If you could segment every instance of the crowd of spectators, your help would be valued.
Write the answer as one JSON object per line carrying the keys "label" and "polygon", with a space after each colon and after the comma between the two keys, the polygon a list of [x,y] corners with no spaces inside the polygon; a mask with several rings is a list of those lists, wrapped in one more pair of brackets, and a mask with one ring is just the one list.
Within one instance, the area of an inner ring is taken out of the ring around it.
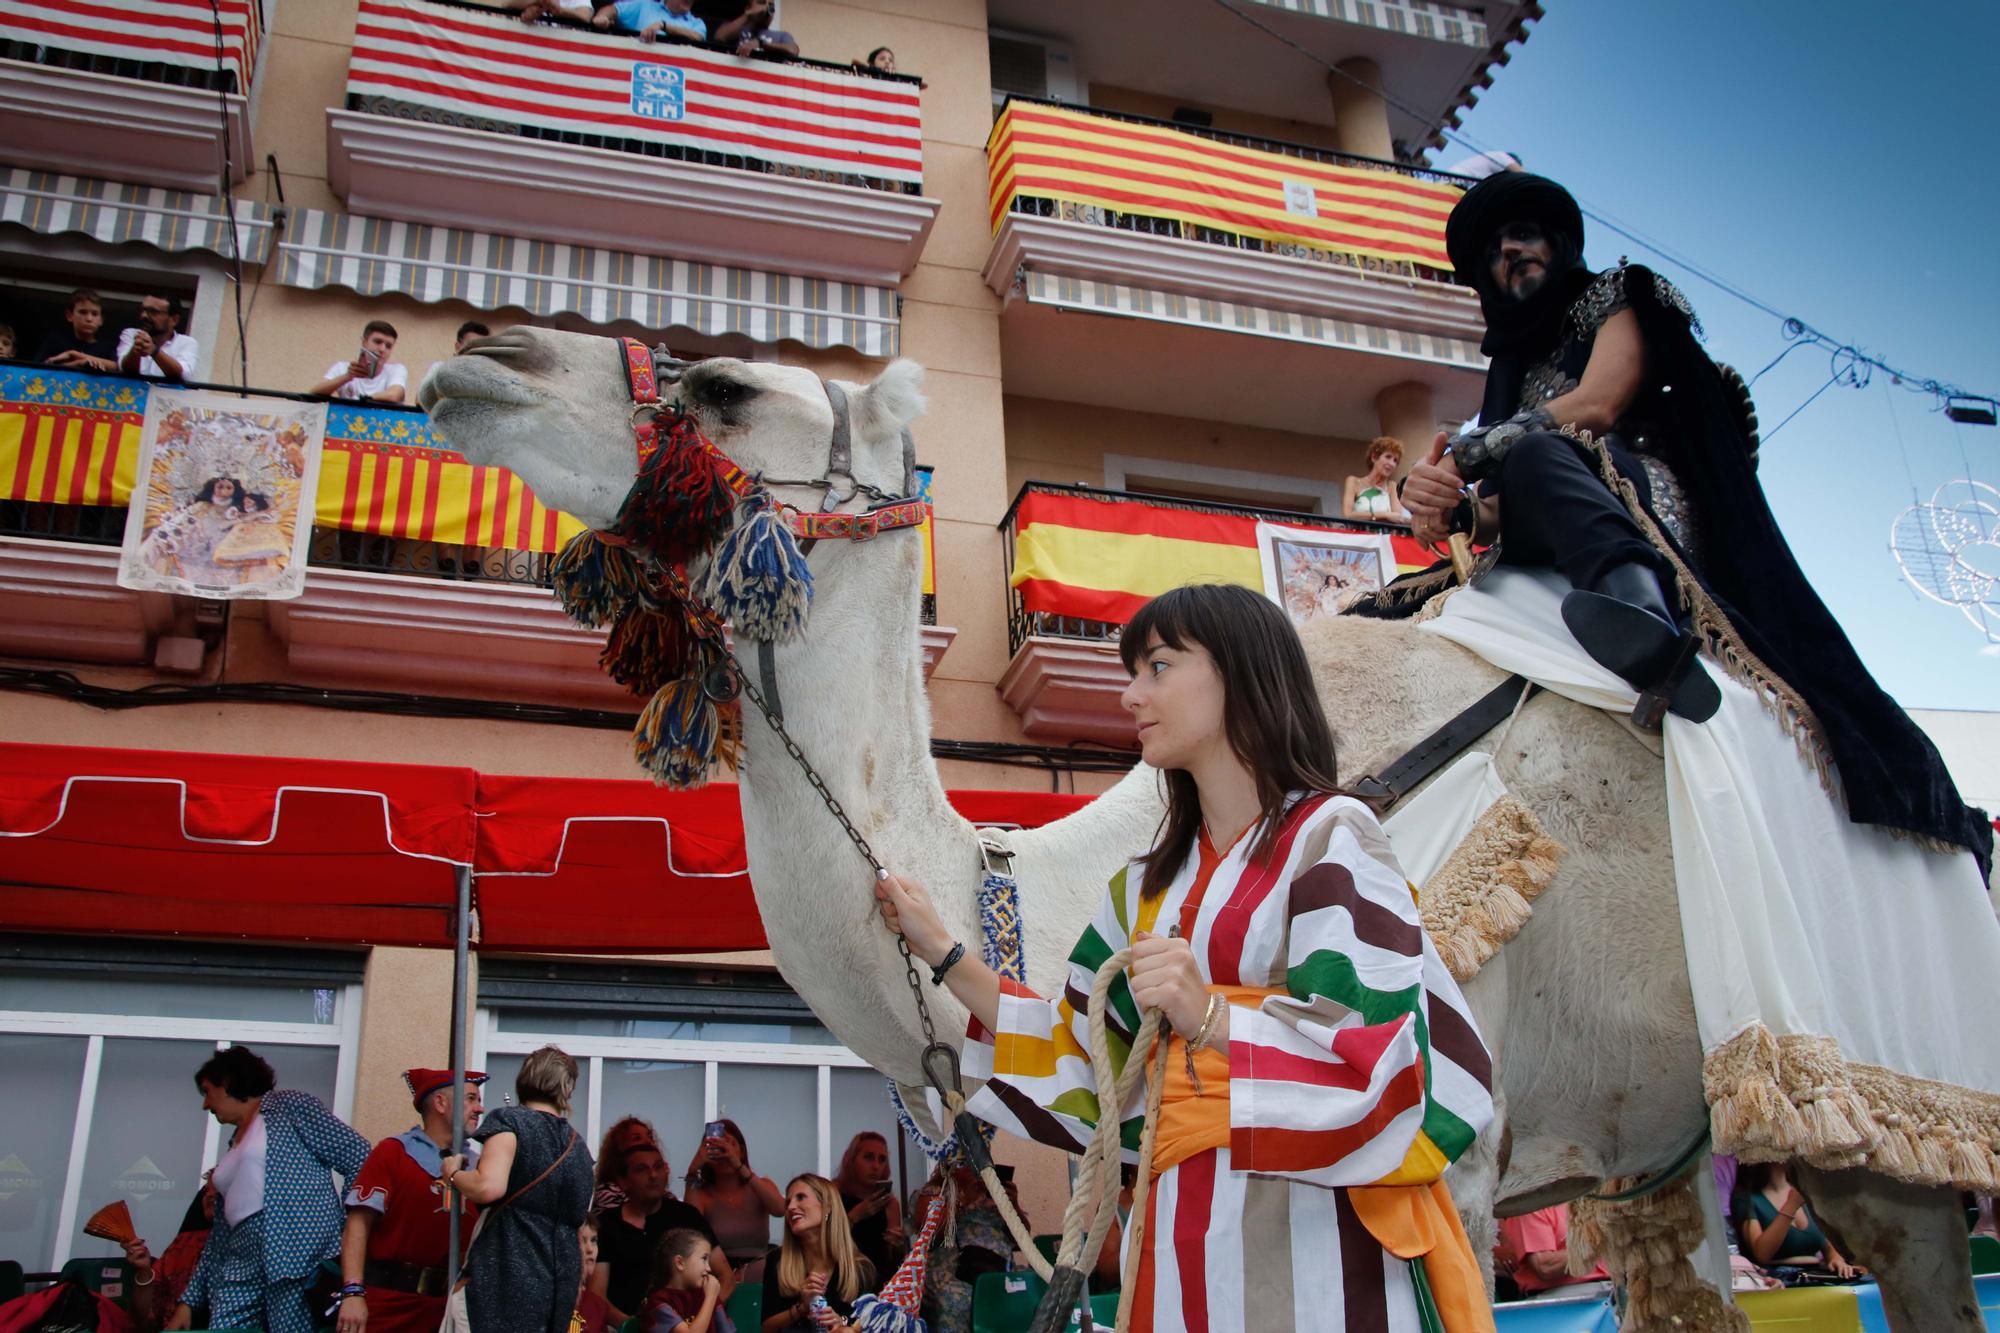
{"label": "crowd of spectators", "polygon": [[[142,293],[136,322],[113,337],[105,327],[105,302],[96,290],[80,288],[68,294],[63,312],[64,326],[46,334],[29,359],[51,367],[104,373],[121,372],[181,382],[199,379],[200,349],[196,339],[181,330],[187,312],[178,296],[154,291]],[[21,358],[14,330],[10,325],[0,324],[0,360]]]}
{"label": "crowd of spectators", "polygon": [[[774,27],[776,0],[747,0],[740,14],[712,25],[694,11],[694,0],[526,0],[500,0],[504,7],[518,13],[525,22],[557,21],[629,34],[649,43],[664,39],[696,44],[742,56],[763,55],[781,59],[801,56],[800,45],[790,32]],[[892,74],[897,72],[894,52],[884,45],[851,62],[857,68]]]}
{"label": "crowd of spectators", "polygon": [[[629,1115],[605,1131],[595,1159],[569,1120],[579,1070],[573,1057],[550,1045],[523,1058],[509,1105],[485,1108],[481,1072],[467,1071],[461,1125],[453,1126],[453,1074],[443,1069],[405,1072],[418,1124],[373,1146],[309,1093],[279,1088],[273,1067],[246,1047],[218,1051],[194,1072],[203,1107],[229,1132],[222,1157],[189,1206],[178,1234],[157,1258],[142,1237],[122,1245],[132,1270],[129,1316],[139,1331],[235,1328],[302,1333],[331,1324],[336,1333],[607,1333],[634,1317],[643,1333],[737,1333],[724,1307],[741,1284],[761,1288],[763,1332],[843,1329],[855,1298],[885,1282],[907,1251],[884,1135],[865,1131],[848,1144],[837,1180],[802,1173],[780,1188],[754,1168],[742,1130],[727,1118],[704,1124],[677,1197],[665,1148],[651,1123]],[[461,1283],[447,1290],[452,1195],[463,1203]],[[782,1243],[770,1245],[772,1218],[781,1218]]]}

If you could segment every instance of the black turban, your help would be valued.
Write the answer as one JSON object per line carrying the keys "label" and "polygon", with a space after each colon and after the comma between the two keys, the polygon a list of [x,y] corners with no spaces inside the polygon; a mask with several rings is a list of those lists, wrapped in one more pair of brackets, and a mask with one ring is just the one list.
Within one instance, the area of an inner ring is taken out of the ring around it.
{"label": "black turban", "polygon": [[[1584,224],[1577,202],[1562,186],[1542,176],[1505,170],[1479,181],[1462,196],[1447,221],[1446,246],[1460,282],[1478,292],[1488,330],[1481,349],[1489,357],[1539,358],[1555,346],[1563,316],[1593,275],[1583,266]],[[1505,225],[1523,220],[1538,224],[1553,245],[1552,269],[1542,287],[1525,300],[1515,301],[1495,286],[1486,257],[1489,240]]]}

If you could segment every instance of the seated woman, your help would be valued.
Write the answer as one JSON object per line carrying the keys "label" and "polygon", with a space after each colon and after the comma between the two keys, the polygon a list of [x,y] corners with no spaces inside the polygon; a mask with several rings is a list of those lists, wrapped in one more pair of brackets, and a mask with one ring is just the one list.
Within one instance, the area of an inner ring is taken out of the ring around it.
{"label": "seated woman", "polygon": [[761,1283],[761,1264],[769,1248],[770,1218],[784,1216],[784,1202],[774,1182],[758,1174],[749,1166],[746,1141],[735,1121],[724,1118],[704,1126],[722,1131],[705,1137],[697,1149],[686,1178],[686,1201],[701,1212],[739,1282]]}
{"label": "seated woman", "polygon": [[1845,1260],[1817,1226],[1806,1210],[1806,1200],[1789,1181],[1785,1163],[1740,1164],[1736,1192],[1731,1211],[1738,1224],[1743,1251],[1761,1267],[1778,1265],[1824,1269],[1841,1278],[1857,1277],[1863,1270]]}
{"label": "seated woman", "polygon": [[1345,479],[1342,510],[1345,517],[1383,521],[1408,520],[1409,516],[1402,504],[1395,477],[1402,461],[1402,446],[1399,440],[1386,436],[1373,439],[1367,453],[1367,473]]}
{"label": "seated woman", "polygon": [[854,1328],[851,1320],[853,1301],[875,1286],[876,1276],[870,1263],[856,1250],[837,1188],[829,1179],[805,1173],[788,1182],[785,1193],[786,1211],[782,1244],[768,1252],[762,1284],[762,1333],[823,1333]]}
{"label": "seated woman", "polygon": [[893,1273],[907,1249],[907,1237],[891,1173],[888,1142],[882,1133],[866,1130],[856,1133],[845,1150],[835,1180],[839,1188],[856,1245],[880,1274]]}

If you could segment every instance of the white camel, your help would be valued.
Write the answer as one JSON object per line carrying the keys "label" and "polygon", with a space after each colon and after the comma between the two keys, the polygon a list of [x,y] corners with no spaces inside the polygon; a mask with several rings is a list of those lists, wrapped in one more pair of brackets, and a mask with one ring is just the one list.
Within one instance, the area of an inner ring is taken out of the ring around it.
{"label": "white camel", "polygon": [[[1660,758],[1606,714],[1545,694],[1524,707],[1495,756],[1503,780],[1570,852],[1524,929],[1465,987],[1496,1060],[1496,1125],[1453,1171],[1450,1182],[1474,1240],[1492,1235],[1492,1219],[1579,1197],[1607,1180],[1655,1173],[1699,1135],[1706,1123],[1701,1057],[1674,889]],[[887,534],[868,543],[825,542],[811,554],[817,590],[805,637],[775,650],[787,726],[884,862],[927,883],[959,938],[977,939],[978,832],[948,805],[929,748],[930,720],[918,639],[920,554],[917,542]],[[751,717],[741,798],[758,903],[778,968],[847,1047],[904,1085],[920,1085],[921,1033],[894,945],[875,917],[868,871],[770,731]],[[597,528],[610,527],[636,473],[623,357],[603,338],[518,327],[435,369],[418,394],[437,432],[477,462],[511,468],[546,502]],[[1502,673],[1459,647],[1402,625],[1345,618],[1314,627],[1306,643],[1339,744],[1343,779],[1373,771],[1497,684]],[[1846,1253],[1878,1274],[1890,1323],[1900,1333],[1982,1330],[1954,1196],[1858,1170],[1828,1172],[1798,1167],[1817,1214]],[[1041,829],[1007,834],[1022,892],[1028,985],[1050,994],[1110,872],[1150,840],[1162,809],[1154,772],[1142,766],[1076,815]],[[834,416],[821,381],[805,369],[716,358],[691,368],[679,384],[680,399],[712,442],[747,470],[785,478],[819,477],[826,468]],[[902,486],[901,430],[922,411],[920,367],[901,360],[865,386],[850,386],[855,475],[892,493]],[[925,986],[940,1035],[956,1042],[966,1017],[946,991]],[[786,489],[781,498],[817,508],[817,493]],[[1624,1209],[1602,1208],[1601,1225],[1615,1234]],[[748,645],[737,645],[747,675],[757,676]]]}

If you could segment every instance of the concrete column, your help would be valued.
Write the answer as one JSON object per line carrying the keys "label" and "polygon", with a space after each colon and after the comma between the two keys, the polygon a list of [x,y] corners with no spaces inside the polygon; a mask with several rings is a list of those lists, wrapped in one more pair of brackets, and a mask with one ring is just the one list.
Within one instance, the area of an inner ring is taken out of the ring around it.
{"label": "concrete column", "polygon": [[1360,56],[1339,62],[1336,68],[1342,73],[1328,72],[1328,82],[1335,115],[1334,131],[1337,146],[1341,152],[1393,161],[1394,153],[1387,105],[1378,90],[1383,85],[1380,67],[1372,60]]}
{"label": "concrete column", "polygon": [[[364,977],[364,1005],[359,1036],[358,1063],[353,1125],[371,1140],[402,1132],[412,1121],[410,1094],[400,1075],[409,1067],[447,1068],[451,1004],[452,955],[449,950],[377,946],[371,950]],[[476,971],[468,983],[476,995]]]}
{"label": "concrete column", "polygon": [[1423,459],[1438,428],[1432,387],[1420,382],[1406,381],[1385,386],[1376,396],[1379,430],[1384,435],[1394,437],[1404,444],[1404,469]]}

